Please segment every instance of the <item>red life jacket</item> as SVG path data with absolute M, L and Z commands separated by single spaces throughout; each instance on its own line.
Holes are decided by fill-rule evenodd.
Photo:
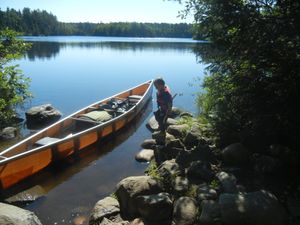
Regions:
M 168 107 L 168 105 L 170 105 L 172 106 L 173 101 L 172 96 L 170 90 L 166 85 L 163 90 L 159 91 L 157 91 L 157 101 L 158 107 L 160 107 L 162 111 L 167 111 Z

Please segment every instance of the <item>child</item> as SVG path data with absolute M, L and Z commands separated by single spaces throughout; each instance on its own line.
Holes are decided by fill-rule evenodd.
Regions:
M 165 126 L 167 118 L 170 113 L 172 109 L 173 99 L 169 88 L 165 85 L 165 81 L 162 78 L 158 78 L 154 80 L 154 85 L 157 90 L 156 96 L 157 94 L 157 100 L 158 110 L 154 112 L 155 118 L 157 121 L 159 125 L 159 128 L 162 133 L 165 133 L 166 125 Z

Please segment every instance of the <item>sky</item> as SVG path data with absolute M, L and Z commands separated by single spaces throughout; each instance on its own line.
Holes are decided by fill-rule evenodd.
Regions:
M 184 9 L 184 5 L 179 4 L 177 1 L 159 0 L 0 0 L 0 8 L 4 11 L 7 7 L 17 9 L 22 9 L 25 7 L 32 9 L 39 9 L 48 11 L 57 16 L 57 19 L 62 22 L 96 22 L 94 23 L 102 22 L 106 23 L 111 22 L 154 22 L 179 23 L 184 22 L 191 23 L 192 19 L 191 17 L 184 20 L 178 17 L 178 12 Z

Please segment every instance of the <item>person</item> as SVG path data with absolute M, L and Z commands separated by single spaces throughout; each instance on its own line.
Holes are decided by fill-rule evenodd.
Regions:
M 154 112 L 155 119 L 156 119 L 159 125 L 159 129 L 161 133 L 165 133 L 166 127 L 166 121 L 168 116 L 171 112 L 172 108 L 173 100 L 169 87 L 165 84 L 165 82 L 162 78 L 158 78 L 154 80 L 154 85 L 157 91 L 156 95 L 157 99 L 157 102 L 158 110 Z

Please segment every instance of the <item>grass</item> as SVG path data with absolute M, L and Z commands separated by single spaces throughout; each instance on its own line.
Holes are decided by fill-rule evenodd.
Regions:
M 151 161 L 145 172 L 148 175 L 153 178 L 157 180 L 161 180 L 163 179 L 160 175 L 158 171 L 158 169 L 157 165 L 155 161 Z

